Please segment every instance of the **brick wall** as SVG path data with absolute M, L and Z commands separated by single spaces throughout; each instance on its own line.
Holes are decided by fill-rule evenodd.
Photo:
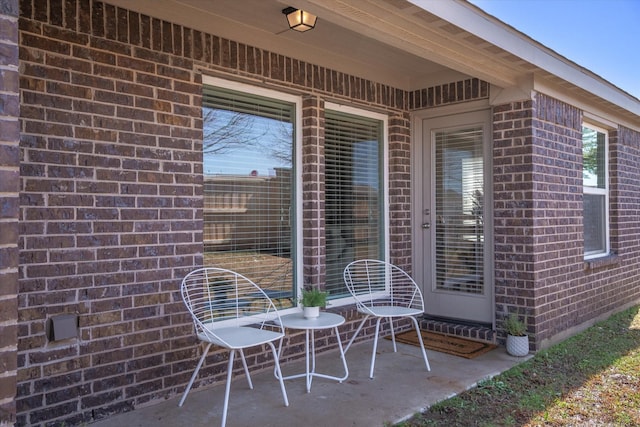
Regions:
M 638 277 L 640 277 L 640 241 L 637 237 L 640 233 L 640 180 L 640 132 L 620 127 L 616 130 L 609 132 L 610 221 L 611 249 L 615 256 L 607 262 L 592 262 L 586 264 L 586 273 L 600 278 L 601 286 L 595 289 L 597 293 L 591 306 L 582 311 L 581 318 L 591 316 L 595 313 L 600 314 L 609 307 L 623 304 L 628 305 L 637 301 L 640 290 L 638 286 Z
M 0 373 L 0 426 L 14 425 L 16 417 L 16 409 L 15 400 L 17 376 L 17 326 L 18 262 L 19 166 L 20 162 L 19 145 L 19 110 L 18 47 L 18 0 L 7 0 L 0 3 L 0 308 Z
M 527 316 L 530 324 L 534 314 L 535 300 L 535 275 L 534 271 L 535 257 L 533 252 L 534 238 L 531 234 L 534 221 L 533 214 L 535 204 L 532 178 L 533 160 L 533 143 L 532 139 L 533 119 L 535 112 L 533 101 L 524 101 L 493 107 L 493 182 L 494 214 L 494 254 L 495 296 L 497 311 L 503 317 L 510 312 L 516 312 L 523 316 Z
M 489 85 L 473 78 L 411 93 L 91 0 L 20 2 L 21 178 L 16 178 L 19 155 L 15 139 L 5 137 L 15 124 L 17 80 L 16 63 L 0 63 L 3 91 L 0 113 L 2 159 L 13 159 L 0 169 L 3 196 L 0 245 L 3 308 L 4 324 L 14 328 L 16 292 L 18 304 L 17 345 L 17 417 L 18 425 L 81 424 L 181 393 L 201 352 L 177 292 L 181 276 L 202 262 L 202 186 L 200 70 L 237 79 L 246 77 L 303 94 L 304 283 L 324 282 L 322 117 L 324 96 L 389 114 L 389 137 L 391 248 L 393 261 L 408 268 L 411 259 L 410 192 L 410 110 L 488 98 Z M 580 110 L 539 94 L 533 100 L 494 107 L 494 163 L 496 304 L 499 317 L 514 310 L 527 318 L 534 348 L 563 331 L 637 299 L 638 208 L 637 159 L 640 154 L 640 134 L 624 128 L 611 132 L 611 201 L 612 245 L 618 257 L 602 262 L 582 262 Z M 47 340 L 47 320 L 64 312 L 79 315 L 79 337 L 59 342 Z M 225 359 L 217 353 L 208 358 L 196 387 L 224 380 Z M 14 417 L 12 395 L 15 376 L 10 368 L 0 383 L 2 421 Z M 3 32 L 15 31 L 16 3 L 4 1 L 0 10 Z M 3 331 L 2 361 L 16 367 L 16 343 Z M 349 335 L 359 317 L 351 306 L 339 310 L 349 320 L 342 332 Z M 287 346 L 295 346 L 303 337 L 299 334 L 288 337 Z M 318 342 L 318 350 L 334 346 L 329 337 Z M 18 51 L 13 43 L 0 43 L 4 52 Z M 20 264 L 19 291 L 12 285 L 18 278 L 16 250 Z M 16 201 L 20 188 L 19 239 Z M 287 361 L 300 356 L 288 351 Z
M 494 107 L 493 127 L 494 149 L 494 200 L 496 304 L 498 321 L 511 312 L 516 312 L 527 320 L 533 348 L 541 348 L 564 333 L 636 300 L 640 297 L 634 283 L 638 276 L 638 245 L 636 237 L 640 232 L 640 225 L 635 215 L 640 195 L 637 179 L 638 133 L 624 129 L 610 131 L 611 181 L 611 234 L 612 249 L 618 255 L 602 260 L 584 262 L 582 211 L 582 145 L 581 141 L 582 111 L 545 95 L 538 94 L 530 101 L 513 103 Z
M 565 330 L 576 321 L 576 293 L 580 293 L 585 283 L 582 279 L 583 261 L 582 158 L 582 112 L 576 108 L 546 96 L 539 94 L 534 98 L 535 108 L 532 143 L 533 180 L 533 240 L 535 292 L 535 327 L 536 341 L 543 340 Z
M 324 102 L 318 96 L 305 96 L 303 101 L 302 112 L 303 121 L 302 126 L 303 138 L 302 143 L 303 169 L 302 173 L 303 197 L 303 256 L 305 285 L 323 286 L 326 278 L 325 249 L 326 236 L 324 232 L 325 228 L 324 209 L 325 189 L 324 118 Z
M 410 120 L 409 113 L 390 117 L 389 124 L 389 210 L 396 213 L 390 217 L 394 220 L 390 223 L 389 238 L 389 245 L 392 256 L 391 262 L 411 273 L 412 257 L 411 197 L 411 150 Z
M 20 254 L 17 411 L 18 425 L 82 424 L 183 392 L 201 351 L 177 291 L 183 274 L 202 263 L 202 182 L 200 69 L 221 76 L 260 78 L 266 85 L 315 94 L 304 98 L 304 112 L 305 189 L 316 185 L 314 197 L 322 198 L 321 95 L 390 112 L 390 164 L 397 183 L 393 185 L 392 228 L 405 239 L 394 244 L 401 260 L 408 260 L 410 244 L 409 211 L 409 122 L 407 112 L 412 95 L 391 87 L 265 51 L 95 1 L 81 0 L 39 2 L 24 0 L 20 3 L 21 178 L 20 183 Z M 322 227 L 322 202 L 305 199 L 305 236 L 304 281 L 320 284 L 323 273 L 322 232 L 311 228 Z M 78 315 L 79 337 L 60 341 L 49 341 L 45 328 L 52 317 L 62 314 Z M 196 386 L 224 381 L 225 359 L 215 353 L 206 362 Z M 478 88 L 478 93 L 464 91 L 432 100 L 439 105 L 481 97 L 486 84 L 471 79 L 455 86 Z M 341 311 L 348 320 L 347 331 L 358 318 L 351 306 Z M 318 344 L 319 350 L 333 346 L 330 339 Z M 426 92 L 443 93 L 446 85 Z
M 185 360 L 196 356 L 195 338 L 177 291 L 178 279 L 202 260 L 202 236 L 200 79 L 191 60 L 175 54 L 172 41 L 160 37 L 167 24 L 96 2 L 35 2 L 21 2 L 20 84 L 22 101 L 21 170 L 20 273 L 17 404 L 19 425 L 44 425 L 56 420 L 72 425 L 98 419 L 165 396 L 187 381 L 191 367 Z M 60 314 L 77 314 L 79 325 L 79 338 L 51 342 L 46 335 L 47 321 Z
M 640 249 L 637 234 L 640 229 L 640 216 L 633 213 L 640 211 L 640 182 L 638 178 L 640 174 L 640 133 L 622 127 L 618 130 L 609 133 L 610 160 L 610 217 L 611 227 L 610 227 L 612 250 L 621 257 L 632 256 L 638 253 Z
M 534 349 L 538 347 L 541 340 L 565 329 L 569 323 L 568 317 L 575 309 L 567 302 L 573 298 L 576 282 L 580 280 L 582 267 L 582 194 L 581 111 L 538 93 L 533 100 L 494 107 L 493 125 L 494 129 L 494 210 L 496 302 L 498 320 L 506 317 L 510 313 L 517 313 L 526 320 Z
M 476 78 L 472 78 L 461 81 L 453 82 L 423 89 L 414 91 L 409 94 L 409 104 L 411 109 L 414 110 L 430 108 L 488 98 L 490 86 L 487 82 L 482 81 Z

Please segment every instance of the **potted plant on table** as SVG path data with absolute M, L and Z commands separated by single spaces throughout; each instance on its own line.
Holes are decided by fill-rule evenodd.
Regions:
M 526 332 L 526 324 L 520 320 L 517 315 L 512 313 L 508 318 L 504 320 L 503 325 L 504 328 L 507 333 L 506 350 L 511 355 L 521 357 L 526 356 L 529 352 L 529 339 Z
M 326 306 L 326 301 L 328 294 L 327 292 L 324 292 L 315 287 L 304 287 L 300 301 L 303 306 L 303 314 L 305 318 L 315 318 L 319 316 L 319 309 Z

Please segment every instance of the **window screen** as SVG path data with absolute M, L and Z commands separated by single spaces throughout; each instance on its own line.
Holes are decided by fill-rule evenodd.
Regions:
M 331 110 L 325 112 L 325 179 L 326 259 L 327 271 L 326 284 L 330 299 L 347 295 L 343 277 L 343 271 L 347 264 L 356 259 L 369 258 L 382 259 L 384 246 L 382 229 L 383 219 L 382 150 L 382 136 L 383 126 L 382 121 Z
M 204 185 L 204 264 L 234 270 L 248 277 L 265 290 L 283 306 L 292 304 L 294 280 L 293 236 L 293 161 L 295 104 L 279 100 L 206 85 L 203 89 L 203 163 Z

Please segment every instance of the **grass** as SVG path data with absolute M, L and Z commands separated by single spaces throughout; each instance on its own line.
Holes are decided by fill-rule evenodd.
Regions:
M 532 358 L 499 375 L 480 383 L 474 388 L 435 405 L 425 412 L 414 416 L 396 427 L 441 426 L 480 426 L 484 427 L 497 426 L 640 426 L 640 306 L 635 306 L 591 327 L 580 334 L 538 353 Z

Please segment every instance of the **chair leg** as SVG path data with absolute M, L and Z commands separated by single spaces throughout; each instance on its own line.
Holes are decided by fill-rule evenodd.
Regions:
M 253 390 L 253 386 L 251 378 L 246 362 L 244 354 L 243 349 L 239 349 L 241 357 L 242 362 L 247 380 L 249 388 Z
M 391 334 L 394 351 L 395 352 L 397 352 L 397 349 L 395 337 L 395 333 L 393 325 L 393 318 L 390 317 L 389 319 L 388 317 Z
M 288 398 L 285 387 L 282 373 L 280 369 L 278 350 L 277 352 L 275 346 L 272 342 L 268 343 L 271 348 L 274 357 L 275 365 L 275 376 L 279 381 L 285 404 L 285 406 L 289 406 Z
M 350 340 L 344 349 L 344 354 L 346 354 L 348 350 L 359 333 L 370 316 L 371 315 L 366 315 L 355 332 Z
M 419 325 L 415 317 L 412 316 L 411 318 L 414 324 L 418 338 L 425 363 L 428 371 L 430 371 L 430 364 L 429 364 L 426 352 L 420 330 Z
M 278 362 L 275 366 L 274 369 L 274 376 L 278 379 L 280 379 L 282 375 L 282 371 L 278 372 L 279 365 L 279 359 L 282 354 L 282 347 L 284 339 L 284 337 L 279 340 L 279 342 L 277 350 L 277 355 L 276 359 Z
M 372 379 L 374 378 L 373 371 L 374 373 L 375 360 L 377 348 L 379 333 L 380 325 L 382 318 L 378 316 L 376 323 L 375 333 L 374 338 L 374 342 L 372 356 L 371 361 L 370 374 L 370 378 Z
M 193 383 L 196 378 L 199 371 L 207 355 L 209 350 L 212 345 L 210 342 L 206 347 L 199 361 L 183 395 L 178 405 L 180 408 L 183 404 L 191 388 Z
M 235 350 L 230 350 L 228 365 L 227 374 L 227 378 L 225 390 L 225 395 L 223 409 L 222 420 L 221 427 L 225 427 L 226 423 L 227 414 L 228 408 L 228 403 L 230 391 L 230 387 L 232 376 L 233 365 Z

